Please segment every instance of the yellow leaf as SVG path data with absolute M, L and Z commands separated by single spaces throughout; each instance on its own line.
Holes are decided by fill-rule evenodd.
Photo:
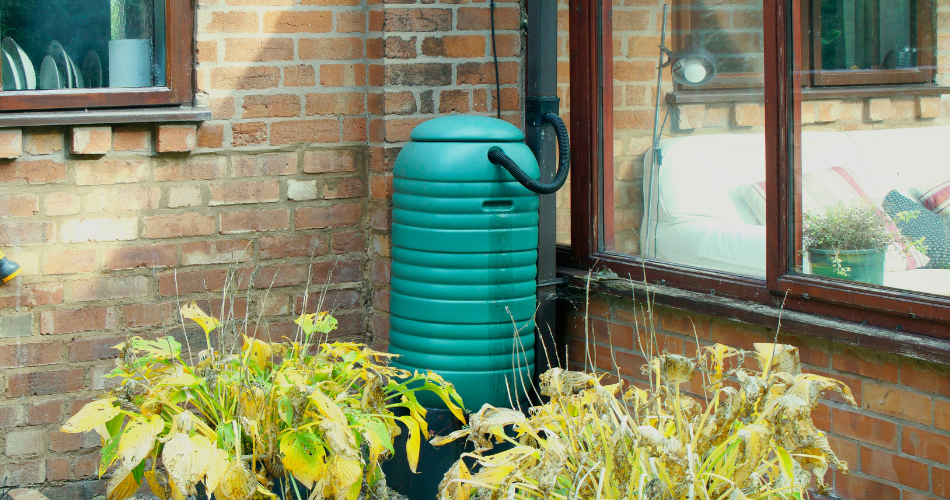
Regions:
M 331 486 L 338 492 L 348 490 L 355 483 L 360 480 L 362 473 L 362 469 L 358 460 L 335 459 L 328 464 L 328 468 L 332 478 Z
M 471 484 L 467 484 L 471 479 L 471 475 L 463 460 L 459 459 L 445 475 L 439 485 L 440 499 L 445 500 L 469 500 L 471 488 Z
M 205 480 L 206 490 L 209 494 L 214 492 L 223 476 L 230 464 L 229 456 L 227 452 L 216 447 L 211 457 Z
M 190 437 L 185 433 L 181 432 L 174 435 L 164 446 L 162 453 L 162 461 L 171 479 L 180 493 L 186 496 L 193 493 L 194 486 L 206 472 L 210 464 L 214 446 L 208 438 L 200 434 Z
M 120 411 L 118 407 L 112 404 L 116 401 L 116 398 L 107 398 L 88 403 L 75 415 L 66 422 L 61 428 L 61 432 L 72 433 L 80 433 L 89 431 L 113 419 Z
M 259 366 L 263 367 L 270 358 L 272 354 L 271 344 L 260 340 L 244 336 L 244 342 L 242 350 L 247 358 L 255 363 Z
M 408 463 L 412 472 L 415 473 L 418 462 L 421 440 L 421 431 L 417 422 L 412 418 L 407 416 L 399 417 L 399 418 L 407 427 L 409 431 L 409 436 L 406 445 L 406 451 Z
M 346 418 L 342 411 L 333 400 L 332 400 L 327 396 L 318 388 L 310 394 L 310 398 L 314 403 L 321 414 L 331 421 L 343 424 L 347 423 Z
M 250 471 L 245 463 L 239 459 L 230 463 L 219 483 L 215 495 L 222 500 L 247 500 L 258 488 L 258 481 L 257 476 Z
M 133 469 L 152 451 L 157 437 L 164 428 L 164 421 L 158 414 L 147 418 L 131 418 L 119 440 L 118 453 L 121 458 L 124 468 Z
M 123 500 L 130 497 L 135 494 L 139 486 L 135 479 L 131 470 L 124 467 L 120 467 L 115 472 L 112 478 L 107 485 L 107 500 Z
M 346 459 L 356 459 L 360 456 L 356 445 L 355 437 L 347 424 L 328 420 L 324 420 L 320 422 L 319 427 L 323 438 L 332 453 Z
M 282 462 L 286 470 L 309 489 L 313 487 L 314 482 L 321 478 L 325 472 L 325 450 L 312 433 L 299 431 L 286 434 L 280 441 L 280 449 Z
M 165 478 L 163 473 L 155 469 L 144 471 L 144 477 L 152 492 L 162 500 L 168 500 L 170 492 L 167 482 L 167 478 Z
M 181 308 L 181 314 L 183 318 L 195 320 L 204 331 L 206 335 L 220 326 L 220 322 L 216 319 L 208 315 L 198 307 L 195 301 L 192 302 L 182 307 Z

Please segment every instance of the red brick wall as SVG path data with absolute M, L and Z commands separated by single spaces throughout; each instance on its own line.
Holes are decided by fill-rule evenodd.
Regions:
M 812 416 L 817 426 L 828 434 L 833 450 L 852 468 L 849 475 L 830 470 L 825 481 L 833 486 L 832 494 L 848 499 L 915 500 L 950 498 L 950 367 L 934 364 L 791 334 L 781 333 L 778 341 L 798 346 L 804 371 L 833 377 L 849 384 L 859 408 L 853 408 L 834 398 L 822 401 Z M 566 313 L 565 331 L 571 368 L 585 369 L 587 355 L 599 371 L 612 372 L 633 383 L 647 381 L 639 369 L 645 362 L 645 354 L 639 350 L 634 331 L 647 332 L 646 325 L 653 324 L 659 349 L 690 356 L 695 354 L 697 342 L 701 345 L 719 343 L 751 350 L 753 342 L 771 342 L 775 333 L 771 330 L 663 307 L 656 307 L 651 320 L 644 320 L 643 303 L 598 295 L 591 298 L 587 318 L 582 307 Z M 693 384 L 689 391 L 694 394 L 701 389 Z M 588 324 L 589 337 L 585 337 L 585 320 Z
M 306 287 L 329 289 L 325 308 L 333 308 L 340 321 L 339 337 L 385 346 L 388 328 L 389 236 L 392 164 L 414 125 L 443 113 L 493 113 L 496 108 L 487 3 L 464 0 L 383 2 L 376 0 L 199 0 L 196 22 L 198 105 L 210 108 L 213 118 L 200 124 L 25 128 L 0 130 L 0 173 L 0 248 L 24 267 L 22 277 L 0 288 L 0 479 L 10 485 L 37 485 L 53 499 L 89 498 L 105 491 L 97 477 L 98 437 L 59 434 L 60 424 L 110 383 L 102 377 L 113 365 L 111 347 L 129 335 L 157 336 L 182 331 L 176 312 L 179 302 L 195 300 L 215 314 L 222 309 L 221 292 L 231 271 L 241 295 L 224 306 L 265 319 L 264 335 L 276 338 L 290 333 Z M 503 117 L 520 125 L 523 52 L 520 3 L 499 0 L 496 11 Z M 254 278 L 250 302 L 246 289 Z

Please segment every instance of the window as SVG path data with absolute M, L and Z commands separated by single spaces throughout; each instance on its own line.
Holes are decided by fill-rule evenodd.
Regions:
M 786 309 L 945 339 L 950 318 L 950 167 L 945 154 L 950 138 L 950 101 L 939 95 L 922 95 L 894 90 L 811 101 L 802 99 L 815 74 L 805 57 L 800 26 L 808 6 L 783 0 L 724 3 L 723 12 L 708 4 L 703 39 L 718 41 L 709 49 L 722 64 L 732 89 L 760 96 L 761 101 L 685 102 L 664 98 L 674 89 L 669 70 L 664 68 L 657 93 L 657 45 L 687 34 L 675 22 L 661 35 L 662 6 L 614 0 L 573 0 L 570 38 L 580 57 L 572 60 L 571 107 L 592 111 L 571 114 L 575 165 L 571 197 L 571 247 L 560 250 L 560 265 L 582 269 L 606 265 L 619 274 L 683 289 L 773 306 L 787 295 Z M 879 221 L 880 237 L 873 251 L 878 277 L 863 277 L 861 266 L 844 260 L 837 246 L 824 268 L 811 230 L 820 226 L 813 218 L 839 206 L 871 205 L 863 218 Z M 897 29 L 903 51 L 892 67 L 838 70 L 830 63 L 823 72 L 849 72 L 850 84 L 869 86 L 880 83 L 874 71 L 911 71 L 924 65 L 919 35 Z M 940 84 L 950 71 L 950 60 L 943 61 L 933 45 L 931 79 Z M 761 67 L 761 87 L 744 77 Z M 736 39 L 739 18 L 749 30 Z M 761 39 L 761 50 L 753 43 L 737 43 L 739 39 Z M 922 6 L 909 3 L 912 21 Z M 746 16 L 756 11 L 763 19 L 757 24 Z M 729 27 L 717 36 L 711 25 Z
M 910 83 L 930 83 L 933 77 L 933 19 L 935 14 L 930 0 L 811 0 L 805 12 L 807 41 L 806 54 L 810 54 L 810 81 L 806 78 L 805 83 L 817 86 L 830 85 L 856 85 Z
M 185 103 L 192 98 L 193 28 L 192 2 L 183 0 L 0 0 L 0 111 L 16 111 L 164 105 Z

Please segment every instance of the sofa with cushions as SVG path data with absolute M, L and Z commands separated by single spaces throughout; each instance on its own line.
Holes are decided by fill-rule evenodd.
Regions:
M 680 264 L 764 278 L 766 269 L 764 211 L 765 146 L 763 134 L 727 134 L 723 135 L 697 135 L 667 140 L 660 144 L 662 164 L 652 168 L 649 153 L 645 160 L 644 197 L 646 205 L 640 235 L 642 256 Z M 896 221 L 898 227 L 911 241 L 925 235 L 926 255 L 889 251 L 884 286 L 950 296 L 950 268 L 950 247 L 950 126 L 848 132 L 803 132 L 802 139 L 803 208 L 817 210 L 837 201 L 863 198 L 872 200 L 886 212 L 900 212 L 918 208 L 920 215 L 908 221 Z

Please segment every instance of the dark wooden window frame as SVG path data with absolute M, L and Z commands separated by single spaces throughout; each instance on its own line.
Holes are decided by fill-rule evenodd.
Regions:
M 797 21 L 801 2 L 782 0 L 764 0 L 766 155 L 767 220 L 766 228 L 767 272 L 764 280 L 602 251 L 602 239 L 610 236 L 611 218 L 611 188 L 605 180 L 612 178 L 611 154 L 611 116 L 610 98 L 611 66 L 610 19 L 609 0 L 570 0 L 571 109 L 584 111 L 571 113 L 573 175 L 571 186 L 571 246 L 558 248 L 558 265 L 568 274 L 608 267 L 620 276 L 757 306 L 778 307 L 784 304 L 785 310 L 812 315 L 819 321 L 831 319 L 895 332 L 919 340 L 916 344 L 907 341 L 895 342 L 890 351 L 911 355 L 933 349 L 950 356 L 950 298 L 858 284 L 790 272 L 796 237 L 789 213 L 794 213 L 788 202 L 795 200 L 794 179 L 801 172 L 794 138 L 800 137 L 800 126 L 794 117 L 801 115 L 801 60 L 788 57 L 790 47 L 800 46 L 802 30 Z M 860 340 L 849 342 L 862 345 Z
M 166 86 L 141 88 L 115 88 L 21 91 L 0 92 L 0 112 L 15 112 L 72 109 L 82 109 L 176 105 L 191 102 L 193 98 L 194 34 L 194 8 L 192 0 L 166 0 Z

